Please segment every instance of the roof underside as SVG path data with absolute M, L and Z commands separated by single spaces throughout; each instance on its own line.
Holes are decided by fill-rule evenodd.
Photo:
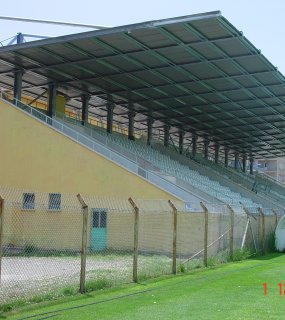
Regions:
M 0 48 L 0 82 L 2 87 L 12 89 L 14 79 L 13 72 L 19 69 L 24 69 L 23 82 L 23 92 L 35 96 L 41 94 L 52 81 L 58 83 L 58 91 L 72 99 L 68 103 L 75 108 L 81 108 L 80 97 L 82 93 L 92 94 L 91 111 L 100 116 L 106 116 L 106 101 L 112 99 L 116 106 L 115 113 L 122 122 L 127 121 L 128 108 L 137 111 L 136 122 L 144 125 L 147 116 L 152 116 L 156 121 L 157 128 L 165 122 L 173 127 L 173 133 L 181 129 L 219 143 L 239 152 L 250 154 L 258 158 L 281 156 L 285 155 L 285 78 L 247 39 L 218 12 L 208 13 L 101 30 L 38 41 Z

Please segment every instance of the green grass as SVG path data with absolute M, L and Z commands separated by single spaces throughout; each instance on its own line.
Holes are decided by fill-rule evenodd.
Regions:
M 20 310 L 14 314 L 2 314 L 2 318 L 17 319 L 34 315 L 39 315 L 30 319 L 42 319 L 50 317 L 54 319 L 82 319 L 86 320 L 91 319 L 133 319 L 139 320 L 152 319 L 235 319 L 284 319 L 284 311 L 285 295 L 280 297 L 278 283 L 285 283 L 285 255 L 276 253 L 265 256 L 234 263 L 226 264 L 207 269 L 197 269 L 189 274 L 149 281 L 135 285 L 128 285 L 115 289 L 108 289 L 86 294 L 82 296 L 78 295 L 64 298 L 60 301 L 45 303 Z M 264 296 L 262 283 L 268 283 L 268 294 Z

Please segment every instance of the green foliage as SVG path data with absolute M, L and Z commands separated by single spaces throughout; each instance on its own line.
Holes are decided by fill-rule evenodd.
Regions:
M 247 249 L 235 249 L 233 252 L 233 261 L 240 261 L 245 260 L 251 257 L 252 256 L 251 252 Z M 228 259 L 230 262 L 230 257 Z
M 278 252 L 277 251 L 275 244 L 275 231 L 272 231 L 268 236 L 268 239 L 266 251 L 268 253 Z
M 98 278 L 100 279 L 91 280 L 86 282 L 86 292 L 90 292 L 98 290 L 100 290 L 111 287 L 112 285 L 112 283 L 106 278 Z
M 34 245 L 27 244 L 27 246 L 26 244 L 23 250 L 24 255 L 27 256 L 33 256 L 37 249 L 36 248 Z

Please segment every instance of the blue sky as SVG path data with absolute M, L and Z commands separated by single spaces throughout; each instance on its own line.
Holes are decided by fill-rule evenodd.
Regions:
M 114 1 L 70 0 L 51 0 L 45 1 L 29 0 L 2 1 L 0 15 L 18 17 L 61 21 L 108 26 L 115 26 L 158 19 L 167 18 L 210 11 L 221 10 L 223 15 L 245 35 L 281 72 L 285 75 L 285 63 L 284 22 L 285 0 L 198 0 L 178 0 L 172 1 L 164 0 L 126 0 Z M 0 41 L 8 38 L 19 32 L 49 36 L 53 36 L 88 31 L 88 29 L 66 27 L 7 21 L 0 20 Z

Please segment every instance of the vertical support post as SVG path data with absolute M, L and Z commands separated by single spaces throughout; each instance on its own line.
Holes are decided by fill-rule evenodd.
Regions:
M 207 267 L 208 265 L 208 210 L 204 204 L 202 203 L 204 202 L 200 202 L 200 204 L 204 211 L 204 266 Z
M 246 166 L 247 156 L 244 154 L 242 158 L 242 170 L 245 174 L 246 170 Z
M 236 152 L 235 151 L 234 158 L 235 156 L 234 161 L 234 168 L 237 169 L 238 169 L 239 154 Z
M 230 225 L 229 240 L 230 256 L 230 260 L 233 261 L 234 242 L 234 211 L 230 205 L 227 205 L 229 210 L 230 210 Z
M 217 142 L 215 145 L 215 159 L 214 159 L 216 164 L 218 164 L 219 160 L 219 154 L 220 146 Z
M 179 130 L 179 153 L 182 154 L 183 152 L 184 138 L 185 132 L 183 130 Z
M 193 158 L 195 158 L 197 151 L 197 137 L 194 133 L 192 136 L 192 154 Z
M 86 265 L 87 245 L 87 235 L 88 215 L 88 211 L 89 213 L 88 207 L 84 200 L 82 198 L 80 194 L 78 194 L 77 197 L 83 209 L 83 219 L 82 236 L 82 240 L 81 259 L 81 263 L 80 282 L 80 292 L 82 295 L 85 291 L 86 271 Z
M 248 231 L 248 229 L 250 222 L 250 216 L 247 215 L 247 221 L 245 229 L 242 240 L 241 249 L 243 250 L 245 243 Z
M 225 167 L 228 167 L 228 160 L 229 150 L 227 146 L 225 146 L 224 149 L 225 162 L 224 163 Z
M 24 72 L 22 69 L 14 72 L 14 80 L 13 97 L 13 103 L 16 105 L 19 103 L 17 102 L 21 100 L 22 90 L 22 79 Z
M 272 209 L 272 211 L 275 217 L 275 230 L 277 228 L 278 222 L 278 214 L 276 210 Z
M 248 218 L 249 226 L 250 228 L 253 241 L 255 250 L 255 253 L 257 253 L 257 247 L 253 231 L 251 222 L 250 217 L 251 219 L 251 215 L 248 209 L 244 207 L 243 208 L 243 209 L 246 214 Z M 253 215 L 252 217 L 256 220 L 256 219 Z
M 112 133 L 113 129 L 113 113 L 115 106 L 110 95 L 108 95 L 107 110 L 107 131 L 108 133 Z
M 1 283 L 2 265 L 3 246 L 3 230 L 4 218 L 3 220 L 4 212 L 4 200 L 0 195 L 0 283 Z
M 133 282 L 137 283 L 138 281 L 138 251 L 139 223 L 139 209 L 135 203 L 132 199 L 133 198 L 129 198 L 128 200 L 132 207 L 134 211 L 134 241 L 133 260 Z
M 208 152 L 209 142 L 206 138 L 204 141 L 204 158 L 207 159 L 208 159 Z
M 265 231 L 265 217 L 264 213 L 261 208 L 258 208 L 258 211 L 260 215 L 261 229 L 261 235 L 260 239 L 261 245 L 261 254 L 264 255 L 265 253 L 266 236 Z
M 55 113 L 56 107 L 56 99 L 57 87 L 55 83 L 50 83 L 48 86 L 48 106 L 47 115 L 52 118 Z
M 168 147 L 169 144 L 170 126 L 166 124 L 164 126 L 164 146 L 167 147 Z
M 253 175 L 253 166 L 254 160 L 251 156 L 250 161 L 250 174 Z
M 84 94 L 81 95 L 82 107 L 82 118 L 81 116 L 82 121 L 83 122 L 81 122 L 84 127 L 88 122 L 88 112 L 90 97 L 90 95 Z
M 134 133 L 134 127 L 135 119 L 134 121 L 136 113 L 132 110 L 128 112 L 129 123 L 128 124 L 128 139 L 131 140 L 135 140 Z
M 177 209 L 170 199 L 168 202 L 172 209 L 173 213 L 173 238 L 172 255 L 172 273 L 175 274 L 177 273 Z
M 17 33 L 16 39 L 16 43 L 19 44 L 23 43 L 24 41 L 24 35 L 21 33 Z
M 151 145 L 152 141 L 153 127 L 154 120 L 150 117 L 148 117 L 147 122 L 147 145 Z

